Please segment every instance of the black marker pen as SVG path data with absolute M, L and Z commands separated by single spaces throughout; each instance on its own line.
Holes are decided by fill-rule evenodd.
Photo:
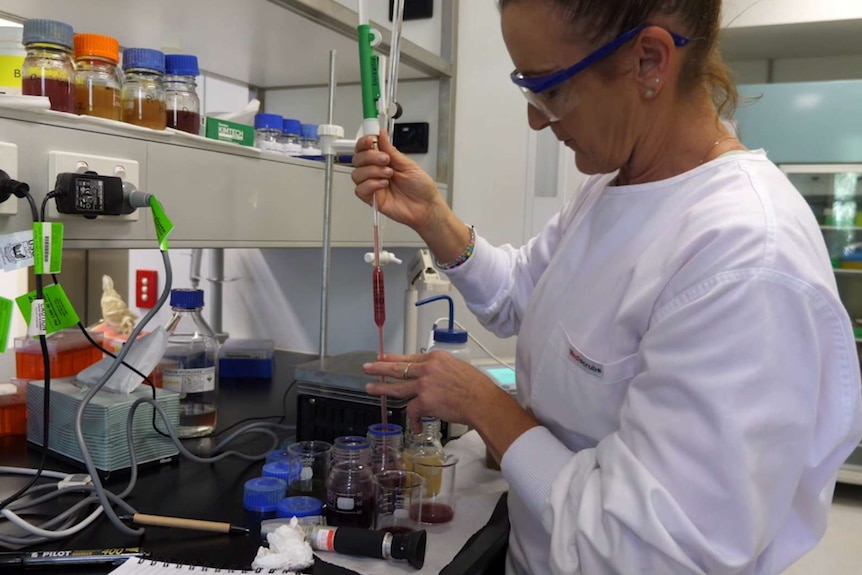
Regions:
M 131 558 L 145 558 L 148 554 L 139 548 L 103 548 L 105 549 L 82 550 L 66 550 L 0 553 L 0 569 L 11 567 L 25 568 L 32 567 L 43 567 L 98 564 L 119 565 Z

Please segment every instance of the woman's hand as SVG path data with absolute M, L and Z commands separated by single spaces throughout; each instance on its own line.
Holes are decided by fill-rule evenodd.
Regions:
M 412 160 L 393 147 L 385 131 L 379 135 L 377 151 L 373 147 L 373 138 L 364 136 L 357 143 L 353 161 L 355 168 L 351 177 L 356 185 L 355 192 L 358 197 L 368 204 L 372 204 L 372 197 L 376 194 L 379 211 L 394 220 L 410 227 L 422 234 L 424 230 L 433 228 L 446 217 L 449 209 L 439 192 L 433 179 Z

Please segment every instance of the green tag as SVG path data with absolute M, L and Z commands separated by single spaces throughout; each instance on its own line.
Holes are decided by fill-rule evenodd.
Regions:
M 63 224 L 55 222 L 49 223 L 36 222 L 34 226 L 34 274 L 53 274 L 60 273 L 62 261 L 63 229 Z
M 0 347 L 0 353 L 5 353 L 8 345 L 8 338 L 13 317 L 14 303 L 12 300 L 0 297 Z
M 54 284 L 44 288 L 45 332 L 49 334 L 74 326 L 79 322 L 79 318 L 61 285 Z M 15 299 L 17 304 L 28 326 L 31 322 L 31 310 L 32 302 L 36 300 L 36 292 L 34 291 Z
M 174 225 L 168 217 L 159 201 L 153 196 L 151 200 L 151 208 L 155 225 L 157 237 L 158 238 L 160 250 L 165 252 L 168 251 L 168 246 L 167 237 L 172 232 Z

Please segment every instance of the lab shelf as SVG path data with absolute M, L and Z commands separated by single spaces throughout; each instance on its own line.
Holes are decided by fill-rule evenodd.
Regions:
M 258 150 L 174 133 L 131 128 L 120 123 L 94 122 L 72 115 L 44 111 L 36 112 L 0 108 L 0 141 L 18 144 L 18 179 L 28 182 L 38 203 L 55 183 L 48 181 L 48 153 L 53 150 L 136 160 L 140 166 L 140 188 L 156 194 L 176 226 L 169 243 L 173 247 L 269 248 L 282 247 L 316 247 L 322 245 L 323 229 L 324 172 L 323 163 L 272 155 Z M 72 248 L 151 248 L 156 246 L 154 226 L 149 210 L 142 210 L 138 221 L 65 219 L 65 246 Z M 350 167 L 336 166 L 334 173 L 331 234 L 333 247 L 364 247 L 372 245 L 371 212 L 355 197 Z M 419 236 L 406 227 L 387 220 L 383 225 L 383 245 L 395 247 L 422 247 Z M 29 210 L 19 209 L 16 216 L 0 216 L 0 234 L 23 230 L 31 226 Z

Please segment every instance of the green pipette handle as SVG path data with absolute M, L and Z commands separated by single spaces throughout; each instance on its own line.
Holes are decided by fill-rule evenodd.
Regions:
M 362 94 L 363 119 L 378 118 L 377 101 L 380 95 L 378 68 L 378 58 L 372 54 L 372 34 L 370 25 L 359 25 L 358 30 L 358 37 L 360 64 L 360 70 Z

